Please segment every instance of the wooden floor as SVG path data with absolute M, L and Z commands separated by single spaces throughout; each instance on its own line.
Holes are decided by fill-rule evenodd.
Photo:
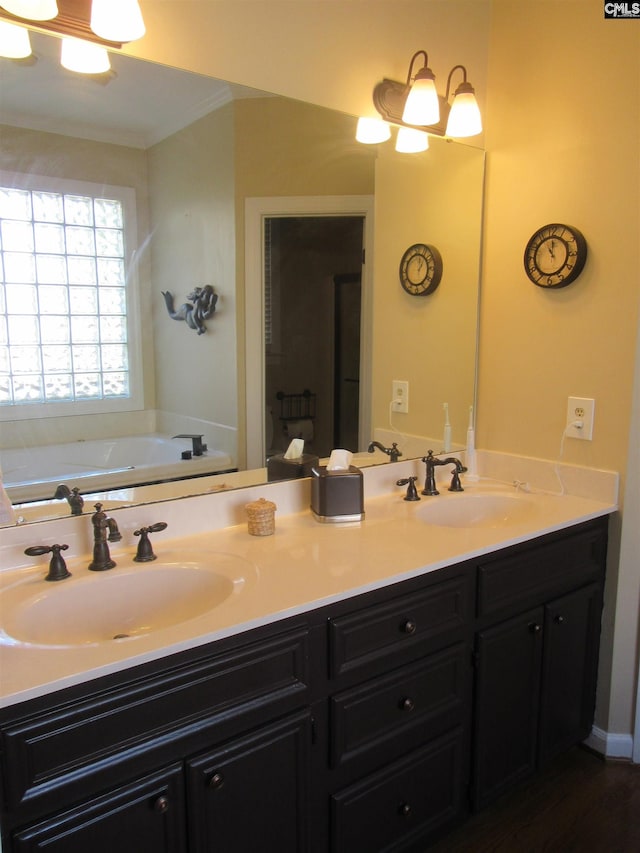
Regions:
M 516 792 L 508 794 L 480 814 L 472 816 L 465 825 L 429 849 L 428 853 L 640 853 L 640 766 L 621 762 L 607 762 L 583 748 L 577 748 L 557 759 L 540 775 Z

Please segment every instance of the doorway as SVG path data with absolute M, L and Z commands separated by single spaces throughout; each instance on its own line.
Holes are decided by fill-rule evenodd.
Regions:
M 292 438 L 304 438 L 306 451 L 324 458 L 335 446 L 358 451 L 361 302 L 361 278 L 364 220 L 362 216 L 266 216 L 264 222 L 265 349 L 265 431 L 267 456 L 284 451 Z
M 371 392 L 372 265 L 363 262 L 373 249 L 373 196 L 318 197 L 281 197 L 245 199 L 245 286 L 246 420 L 246 468 L 263 468 L 269 450 L 281 450 L 288 444 L 289 430 L 283 429 L 281 404 L 277 394 L 314 394 L 313 428 L 302 424 L 302 437 L 310 437 L 305 449 L 325 456 L 334 446 L 348 444 L 359 450 L 369 441 Z M 285 243 L 271 241 L 271 259 L 265 235 L 274 225 L 294 240 L 294 259 L 287 248 L 285 266 L 294 267 L 291 290 L 277 292 L 281 284 L 275 275 Z M 329 263 L 326 258 L 327 233 L 313 243 L 312 235 L 317 224 L 339 234 L 341 225 L 358 235 L 348 256 L 342 243 L 345 237 L 330 235 L 337 248 Z M 311 338 L 319 338 L 323 351 L 311 350 Z M 287 319 L 288 308 L 293 309 L 293 320 Z M 353 312 L 354 301 L 360 312 Z

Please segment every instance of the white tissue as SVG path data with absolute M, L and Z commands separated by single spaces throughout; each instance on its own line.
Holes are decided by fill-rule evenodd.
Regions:
M 344 449 L 333 449 L 330 455 L 326 470 L 331 471 L 347 470 L 350 468 L 351 462 L 353 456 L 352 452 Z
M 289 460 L 300 459 L 303 454 L 304 448 L 304 440 L 299 438 L 293 438 L 291 441 L 284 455 L 284 458 Z

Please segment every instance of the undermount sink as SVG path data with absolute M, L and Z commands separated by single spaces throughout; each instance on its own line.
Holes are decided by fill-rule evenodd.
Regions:
M 83 568 L 72 568 L 72 578 L 54 583 L 44 582 L 44 575 L 14 584 L 0 593 L 0 625 L 7 641 L 15 643 L 45 646 L 79 646 L 131 639 L 166 629 L 202 616 L 242 591 L 255 575 L 255 568 L 252 563 L 230 554 L 207 555 L 206 561 L 161 560 L 124 567 L 119 566 L 106 572 L 95 573 Z
M 431 525 L 460 528 L 487 528 L 506 527 L 521 523 L 531 516 L 534 506 L 532 501 L 518 494 L 489 494 L 465 492 L 462 493 L 430 498 L 428 503 L 423 503 L 416 511 L 421 520 Z

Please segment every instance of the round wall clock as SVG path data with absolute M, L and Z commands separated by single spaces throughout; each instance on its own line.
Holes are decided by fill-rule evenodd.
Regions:
M 582 271 L 587 257 L 587 242 L 579 230 L 569 225 L 556 223 L 543 226 L 534 233 L 527 243 L 524 255 L 524 265 L 527 276 L 536 285 L 547 288 L 558 288 L 566 286 L 575 281 Z
M 440 282 L 443 269 L 442 259 L 440 253 L 434 246 L 420 243 L 410 246 L 404 253 L 400 263 L 399 274 L 401 284 L 405 291 L 411 295 L 427 295 L 435 291 Z

